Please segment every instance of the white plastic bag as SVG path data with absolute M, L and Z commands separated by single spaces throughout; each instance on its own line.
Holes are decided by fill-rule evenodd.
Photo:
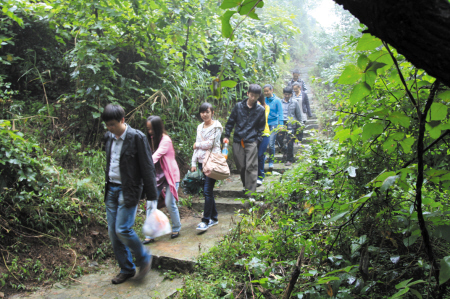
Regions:
M 170 223 L 168 218 L 164 213 L 157 209 L 153 209 L 150 214 L 147 218 L 143 226 L 143 232 L 145 236 L 149 236 L 153 238 L 161 236 L 167 234 L 171 232 L 171 228 Z

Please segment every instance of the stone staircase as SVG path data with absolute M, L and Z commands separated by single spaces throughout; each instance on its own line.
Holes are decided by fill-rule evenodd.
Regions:
M 171 240 L 168 235 L 157 238 L 155 243 L 148 246 L 153 256 L 152 271 L 142 282 L 137 282 L 131 279 L 120 285 L 112 285 L 110 281 L 119 271 L 114 260 L 112 265 L 102 265 L 100 271 L 82 277 L 78 280 L 74 280 L 67 284 L 57 283 L 51 289 L 41 290 L 33 294 L 27 294 L 27 298 L 84 298 L 88 297 L 97 298 L 171 298 L 183 285 L 183 281 L 179 277 L 172 280 L 166 279 L 160 270 L 171 270 L 183 273 L 191 272 L 194 268 L 196 259 L 203 253 L 207 251 L 213 246 L 239 222 L 239 216 L 235 212 L 244 209 L 242 184 L 236 170 L 232 168 L 232 175 L 226 180 L 217 183 L 214 191 L 217 209 L 219 213 L 219 225 L 213 226 L 203 233 L 199 233 L 196 229 L 197 224 L 201 221 L 201 213 L 203 209 L 204 199 L 198 199 L 192 202 L 192 212 L 189 216 L 182 218 L 182 227 L 179 238 Z M 280 180 L 282 173 L 291 168 L 284 165 L 281 154 L 277 153 L 275 157 L 275 162 L 272 175 L 267 175 L 263 185 L 257 188 L 256 193 L 262 193 L 273 181 Z M 306 144 L 310 142 L 307 137 L 312 135 L 308 130 L 318 129 L 317 117 L 313 116 L 306 123 L 306 129 L 302 143 Z M 308 85 L 307 74 L 311 66 L 300 68 L 302 78 L 306 81 L 311 108 L 314 114 L 315 107 L 314 102 L 314 95 Z M 297 145 L 293 147 L 295 152 L 302 148 Z

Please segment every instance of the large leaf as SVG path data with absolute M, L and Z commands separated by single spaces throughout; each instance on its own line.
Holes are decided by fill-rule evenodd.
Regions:
M 445 240 L 449 242 L 450 242 L 450 225 L 442 225 L 437 227 L 436 227 L 434 231 L 433 236 L 444 239 Z
M 382 133 L 384 128 L 384 126 L 380 123 L 367 123 L 363 128 L 362 138 L 363 140 L 364 141 L 368 139 L 373 135 L 377 135 Z
M 222 19 L 222 34 L 225 38 L 229 38 L 232 39 L 231 36 L 233 30 L 230 24 L 230 20 L 232 16 L 237 12 L 235 11 L 228 11 L 221 17 Z
M 448 110 L 448 108 L 447 106 L 443 104 L 438 102 L 434 102 L 431 106 L 427 116 L 427 121 L 442 120 L 443 120 L 446 118 Z
M 409 127 L 410 123 L 410 117 L 400 112 L 392 112 L 387 118 L 395 124 L 399 124 L 404 127 L 407 128 Z
M 259 0 L 245 0 L 242 4 L 242 5 L 239 9 L 240 16 L 241 15 L 247 15 L 252 9 L 258 1 Z
M 349 213 L 349 211 L 345 211 L 345 212 L 340 213 L 334 216 L 327 221 L 329 222 L 333 222 L 338 220 L 343 217 L 347 214 Z
M 403 295 L 409 291 L 409 287 L 404 287 L 406 288 L 402 289 L 391 297 L 388 298 L 390 299 L 399 298 L 403 297 L 401 296 Z
M 370 61 L 368 57 L 364 54 L 361 54 L 358 58 L 357 63 L 358 67 L 362 70 L 365 70 L 367 65 Z
M 403 244 L 407 247 L 408 247 L 414 244 L 416 241 L 420 236 L 419 234 L 415 235 L 412 235 L 404 239 L 403 240 Z
M 228 80 L 226 81 L 222 81 L 221 83 L 221 87 L 227 87 L 232 88 L 236 86 L 237 84 L 237 82 L 232 80 Z
M 370 95 L 371 91 L 370 87 L 366 82 L 362 82 L 356 85 L 355 85 L 351 93 L 350 98 L 350 102 L 353 106 L 354 105 L 360 101 L 360 100 L 369 95 Z
M 365 81 L 369 86 L 371 89 L 374 85 L 375 81 L 377 77 L 376 71 L 371 70 L 367 70 L 365 74 Z
M 437 95 L 437 97 L 447 102 L 450 102 L 450 90 L 446 90 L 448 91 L 445 91 Z
M 370 34 L 366 33 L 361 37 L 356 48 L 356 51 L 373 50 L 378 47 L 382 45 L 382 41 L 379 39 L 375 37 Z
M 356 82 L 362 77 L 363 73 L 357 66 L 353 65 L 348 65 L 344 70 L 340 77 L 339 76 L 338 84 L 352 84 Z
M 445 256 L 441 261 L 440 265 L 439 282 L 440 285 L 444 283 L 449 279 L 450 279 L 450 256 Z
M 426 129 L 428 133 L 429 133 L 431 138 L 436 139 L 441 135 L 441 126 L 431 127 L 427 122 L 426 127 Z
M 399 175 L 394 175 L 396 176 L 390 176 L 385 179 L 382 184 L 380 190 L 382 192 L 386 191 L 390 186 L 392 186 L 399 177 Z
M 412 145 L 414 144 L 415 140 L 415 138 L 414 137 L 410 137 L 405 139 L 401 141 L 400 142 L 401 147 L 402 145 L 403 150 L 406 154 L 410 153 Z
M 260 20 L 260 19 L 257 14 L 253 11 L 251 12 L 250 12 L 248 16 L 251 18 L 256 20 Z
M 232 8 L 236 7 L 240 5 L 242 1 L 240 0 L 224 0 L 220 6 L 221 9 L 225 9 Z M 153 2 L 152 0 L 151 2 Z
M 370 65 L 367 66 L 367 70 L 370 70 L 375 72 L 375 74 L 377 70 L 384 67 L 385 65 L 386 67 L 386 64 L 381 62 L 375 61 L 368 64 Z

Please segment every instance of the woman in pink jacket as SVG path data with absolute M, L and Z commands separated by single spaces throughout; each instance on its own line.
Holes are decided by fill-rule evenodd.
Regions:
M 155 165 L 157 185 L 157 198 L 165 188 L 165 204 L 169 213 L 172 223 L 172 231 L 171 238 L 177 238 L 180 234 L 181 224 L 178 207 L 177 208 L 178 195 L 177 191 L 179 186 L 180 178 L 180 172 L 175 157 L 175 153 L 171 138 L 167 134 L 164 128 L 164 124 L 162 120 L 159 116 L 150 116 L 146 123 L 149 143 L 153 153 L 152 158 Z M 156 209 L 157 201 L 147 201 L 147 218 L 154 207 Z M 154 242 L 154 239 L 146 235 L 146 237 L 142 244 L 146 244 Z

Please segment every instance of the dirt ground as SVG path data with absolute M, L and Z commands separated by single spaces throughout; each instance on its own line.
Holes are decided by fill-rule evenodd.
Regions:
M 96 224 L 90 224 L 80 233 L 76 233 L 68 240 L 52 237 L 25 230 L 11 232 L 22 235 L 15 244 L 8 244 L 8 241 L 0 245 L 2 259 L 0 267 L 0 298 L 3 297 L 7 298 L 15 294 L 25 291 L 30 291 L 40 287 L 44 287 L 52 284 L 60 278 L 69 277 L 76 277 L 94 271 L 97 259 L 101 261 L 111 257 L 111 252 L 106 245 L 109 240 L 106 225 Z

